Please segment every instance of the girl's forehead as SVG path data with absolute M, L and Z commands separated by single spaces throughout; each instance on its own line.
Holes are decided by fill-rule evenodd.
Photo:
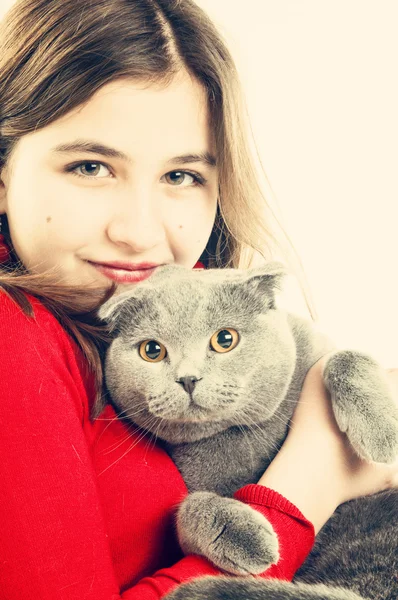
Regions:
M 193 77 L 180 75 L 166 86 L 128 79 L 112 82 L 99 89 L 86 103 L 41 129 L 25 136 L 29 148 L 52 154 L 54 158 L 72 152 L 67 149 L 78 141 L 84 147 L 84 141 L 98 142 L 96 146 L 105 145 L 113 149 L 113 158 L 126 163 L 137 161 L 142 157 L 147 162 L 149 156 L 158 161 L 165 160 L 185 154 L 203 154 L 210 168 L 215 160 L 214 153 L 214 144 L 211 134 L 206 94 L 202 86 Z
M 173 110 L 175 106 L 185 102 L 188 110 L 198 110 L 202 113 L 207 111 L 207 97 L 204 89 L 200 82 L 185 72 L 181 72 L 167 84 L 143 81 L 126 78 L 107 83 L 94 93 L 88 101 L 81 106 L 76 108 L 58 121 L 62 122 L 85 112 L 86 107 L 90 109 L 94 106 L 114 109 L 127 107 L 135 105 L 149 112 L 152 109 L 159 109 L 159 104 L 163 106 L 163 111 Z

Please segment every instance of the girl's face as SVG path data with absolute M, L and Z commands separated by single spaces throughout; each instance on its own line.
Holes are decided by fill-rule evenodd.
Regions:
M 175 262 L 191 269 L 206 246 L 215 219 L 218 190 L 218 176 L 215 164 L 213 142 L 209 128 L 206 96 L 199 83 L 185 74 L 164 89 L 125 79 L 105 85 L 84 105 L 46 127 L 23 137 L 16 146 L 0 179 L 0 213 L 7 213 L 12 242 L 20 259 L 29 271 L 39 273 L 56 266 L 64 282 L 75 284 L 103 283 L 106 288 L 113 279 L 121 285 L 140 280 L 150 273 L 141 270 L 149 266 Z M 98 264 L 108 263 L 108 270 Z

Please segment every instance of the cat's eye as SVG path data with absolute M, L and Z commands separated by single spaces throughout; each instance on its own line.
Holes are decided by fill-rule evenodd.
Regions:
M 139 349 L 139 353 L 142 359 L 148 362 L 158 362 L 162 361 L 165 357 L 167 353 L 165 346 L 159 342 L 155 340 L 146 340 L 140 343 Z
M 236 330 L 231 328 L 226 328 L 217 331 L 211 338 L 210 343 L 211 348 L 215 351 L 219 353 L 225 353 L 230 351 L 235 348 L 239 341 L 239 336 Z

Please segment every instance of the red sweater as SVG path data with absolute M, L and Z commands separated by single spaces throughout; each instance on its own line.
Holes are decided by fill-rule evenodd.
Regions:
M 218 570 L 204 559 L 193 555 L 183 557 L 176 540 L 173 523 L 176 507 L 187 493 L 184 482 L 169 456 L 149 438 L 136 430 L 129 431 L 109 405 L 97 421 L 90 422 L 89 411 L 94 398 L 92 381 L 79 350 L 57 321 L 37 300 L 32 300 L 36 319 L 25 316 L 20 308 L 0 291 L 0 379 L 1 383 L 0 482 L 0 598 L 10 600 L 134 600 L 158 600 L 180 583 L 207 574 L 219 574 Z M 271 521 L 279 537 L 281 560 L 262 576 L 291 579 L 311 549 L 314 539 L 314 528 L 291 503 L 272 490 L 253 484 L 240 489 L 234 496 L 259 511 Z

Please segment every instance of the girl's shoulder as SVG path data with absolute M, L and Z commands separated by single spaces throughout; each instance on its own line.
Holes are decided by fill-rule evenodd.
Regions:
M 27 319 L 32 319 L 27 315 L 26 315 L 19 303 L 10 296 L 5 290 L 0 287 L 0 315 L 3 317 L 11 316 L 17 319 L 21 318 L 23 323 Z M 52 315 L 48 309 L 35 297 L 29 294 L 22 292 L 23 295 L 33 308 L 36 317 L 43 318 L 52 317 Z
M 33 335 L 37 341 L 44 340 L 48 342 L 57 344 L 72 341 L 66 332 L 49 309 L 47 309 L 42 302 L 32 295 L 24 293 L 24 296 L 31 306 L 32 315 L 28 314 L 17 301 L 13 299 L 10 295 L 0 288 L 0 334 L 2 339 L 7 335 L 12 335 L 16 342 L 19 336 L 30 337 Z
M 4 291 L 0 289 L 0 338 L 3 342 L 0 346 L 0 362 L 8 364 L 10 370 L 14 372 L 18 369 L 21 373 L 30 374 L 42 372 L 46 375 L 69 380 L 80 389 L 80 397 L 93 394 L 93 381 L 82 353 L 77 344 L 61 325 L 52 313 L 38 299 L 25 293 L 26 298 L 32 306 L 33 316 L 26 314 L 22 307 Z

